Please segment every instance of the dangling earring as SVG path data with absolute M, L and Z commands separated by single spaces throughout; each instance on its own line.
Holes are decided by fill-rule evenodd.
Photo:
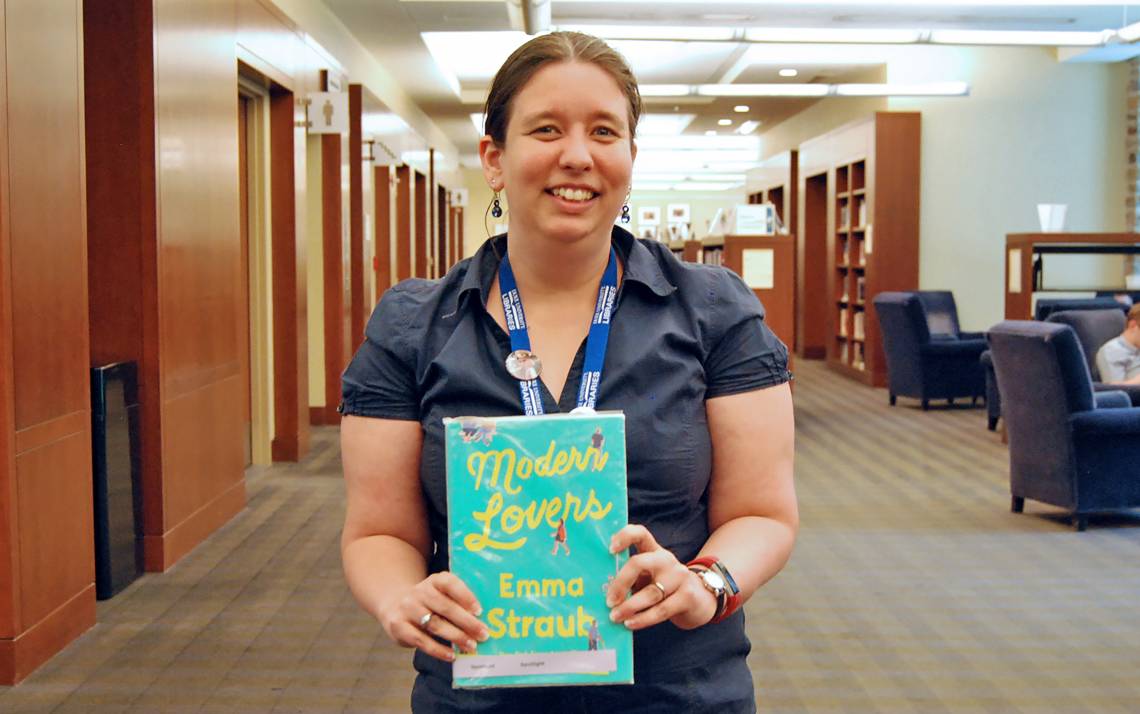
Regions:
M 500 218 L 503 213 L 499 198 L 499 191 L 495 189 L 495 191 L 490 210 L 491 216 L 495 218 Z
M 629 202 L 631 194 L 627 194 L 627 197 L 623 205 L 621 214 L 620 219 L 623 224 L 629 224 L 631 220 L 630 209 Z

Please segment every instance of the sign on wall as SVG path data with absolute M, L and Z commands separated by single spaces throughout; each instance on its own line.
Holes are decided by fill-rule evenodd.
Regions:
M 341 92 L 315 92 L 309 94 L 309 104 L 307 108 L 307 119 L 309 124 L 308 133 L 313 134 L 340 134 L 348 132 L 348 121 L 349 107 L 348 94 Z

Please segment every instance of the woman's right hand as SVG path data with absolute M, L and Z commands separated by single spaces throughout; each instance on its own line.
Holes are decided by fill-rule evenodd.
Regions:
M 475 653 L 477 642 L 485 642 L 489 635 L 487 628 L 478 618 L 482 610 L 474 595 L 458 577 L 445 570 L 429 576 L 404 592 L 393 605 L 385 610 L 381 620 L 382 625 L 391 639 L 403 647 L 414 647 L 435 658 L 450 662 L 455 660 L 453 650 L 436 639 L 440 638 L 457 646 L 464 652 Z M 430 612 L 431 617 L 421 624 Z

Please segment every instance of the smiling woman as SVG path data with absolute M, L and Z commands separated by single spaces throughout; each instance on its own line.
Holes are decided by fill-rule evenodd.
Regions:
M 480 152 L 487 185 L 509 199 L 508 233 L 493 238 L 439 281 L 408 280 L 387 291 L 368 325 L 366 340 L 343 376 L 342 447 L 348 497 L 342 552 L 346 578 L 360 604 L 377 618 L 394 642 L 417 649 L 412 707 L 415 712 L 502 711 L 620 711 L 754 712 L 755 704 L 741 604 L 782 568 L 790 554 L 799 522 L 792 477 L 793 427 L 786 349 L 764 323 L 762 306 L 738 277 L 718 267 L 681 263 L 656 241 L 640 241 L 613 225 L 629 192 L 637 152 L 634 134 L 642 108 L 636 82 L 623 58 L 596 37 L 559 31 L 530 41 L 508 58 L 491 85 Z M 452 689 L 453 647 L 468 653 L 503 634 L 503 612 L 484 610 L 465 583 L 449 571 L 443 418 L 563 412 L 585 405 L 625 412 L 628 510 L 631 523 L 612 535 L 611 550 L 637 549 L 601 592 L 584 592 L 581 598 L 633 632 L 633 686 Z M 608 338 L 598 349 L 590 330 L 596 307 L 612 299 Z M 501 515 L 522 526 L 525 513 Z

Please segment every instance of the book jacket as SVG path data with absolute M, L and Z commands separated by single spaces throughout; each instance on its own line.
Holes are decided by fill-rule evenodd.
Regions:
M 491 634 L 472 656 L 456 650 L 452 686 L 463 688 L 633 683 L 632 633 L 622 625 L 610 622 L 605 589 L 629 555 L 609 553 L 610 538 L 628 523 L 624 415 L 615 411 L 587 414 L 445 419 L 450 570 L 466 583 L 483 607 L 481 618 Z

